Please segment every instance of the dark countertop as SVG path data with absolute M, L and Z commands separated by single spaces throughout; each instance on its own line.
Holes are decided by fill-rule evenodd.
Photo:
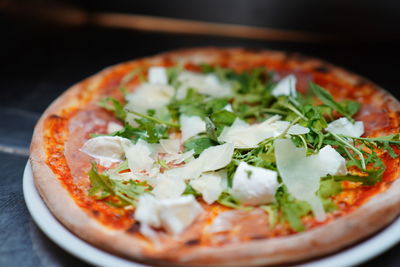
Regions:
M 48 25 L 33 25 L 25 23 L 7 25 L 7 31 L 2 31 L 2 40 L 0 54 L 1 63 L 0 96 L 0 252 L 0 266 L 82 266 L 87 265 L 61 249 L 44 235 L 33 222 L 25 205 L 22 192 L 22 178 L 23 170 L 28 158 L 27 153 L 34 124 L 46 107 L 69 86 L 109 65 L 139 57 L 153 54 L 168 50 L 186 47 L 211 45 L 224 46 L 242 46 L 296 51 L 322 58 L 336 64 L 343 66 L 372 80 L 399 97 L 398 63 L 400 58 L 397 43 L 331 44 L 308 45 L 302 44 L 272 43 L 224 38 L 156 34 L 119 30 L 110 30 L 86 27 L 80 28 L 59 28 Z M 400 243 L 390 250 L 361 266 L 400 266 Z

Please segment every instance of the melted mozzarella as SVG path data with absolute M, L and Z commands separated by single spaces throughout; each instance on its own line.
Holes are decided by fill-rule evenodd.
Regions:
M 128 102 L 126 106 L 127 110 L 132 110 L 141 113 L 146 113 L 150 109 L 158 110 L 158 109 L 162 108 L 168 104 L 176 91 L 170 86 L 162 84 L 156 84 L 142 83 L 133 93 L 127 94 L 126 98 Z
M 306 201 L 311 205 L 314 214 L 317 220 L 321 221 L 325 219 L 325 213 L 321 202 L 316 193 L 320 186 L 320 178 L 330 174 L 334 175 L 346 173 L 344 158 L 331 147 L 329 146 L 324 147 L 318 154 L 306 157 L 306 152 L 304 148 L 297 148 L 290 139 L 277 139 L 274 143 L 277 167 L 284 184 L 286 185 L 289 191 L 295 198 Z
M 226 97 L 232 95 L 232 90 L 230 84 L 221 82 L 216 75 L 212 74 L 206 74 L 206 75 L 198 73 L 186 71 L 182 71 L 178 76 L 178 80 L 182 85 L 178 88 L 177 94 L 177 98 L 181 99 L 185 98 L 188 89 L 193 89 L 199 92 L 199 93 L 206 94 L 213 97 Z
M 182 141 L 185 141 L 191 137 L 195 136 L 198 134 L 206 131 L 206 125 L 205 123 L 200 117 L 196 116 L 189 116 L 183 115 L 181 116 L 180 117 L 180 121 L 182 137 Z
M 150 67 L 148 71 L 148 79 L 149 83 L 154 84 L 161 84 L 165 85 L 168 84 L 168 79 L 166 71 L 167 70 L 163 67 Z
M 124 149 L 125 146 L 128 146 L 132 143 L 127 139 L 115 136 L 100 136 L 93 138 L 86 141 L 80 150 L 90 156 L 98 160 L 99 160 L 99 164 L 103 166 L 108 167 L 114 162 L 121 162 L 124 158 L 125 154 Z
M 354 124 L 346 118 L 342 117 L 328 124 L 327 128 L 325 128 L 325 130 L 332 133 L 345 135 L 353 137 L 360 137 L 364 132 L 364 125 L 362 121 L 356 121 Z
M 223 178 L 220 173 L 214 172 L 207 172 L 209 173 L 204 173 L 197 179 L 191 180 L 190 184 L 197 192 L 201 193 L 203 198 L 206 203 L 211 204 L 216 201 L 222 192 L 225 188 L 224 185 Z
M 288 75 L 277 83 L 277 85 L 273 88 L 272 93 L 272 95 L 276 97 L 279 96 L 283 95 L 287 96 L 291 95 L 296 96 L 296 77 L 293 75 Z
M 251 166 L 244 162 L 240 162 L 240 163 L 234 175 L 233 179 L 233 183 L 232 187 L 231 194 L 236 198 L 243 204 L 254 205 L 258 205 L 271 203 L 274 199 L 275 194 L 278 187 L 277 174 L 275 171 L 269 170 L 263 168 Z

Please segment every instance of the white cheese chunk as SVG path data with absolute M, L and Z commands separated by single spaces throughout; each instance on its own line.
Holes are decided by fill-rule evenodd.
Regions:
M 174 177 L 170 177 L 164 174 L 160 174 L 156 179 L 156 185 L 152 192 L 157 198 L 162 199 L 166 199 L 177 198 L 182 195 L 183 192 L 185 191 L 186 185 L 183 179 Z
M 364 125 L 362 121 L 356 121 L 354 124 L 346 118 L 342 117 L 328 124 L 327 128 L 325 128 L 325 130 L 332 133 L 345 135 L 353 137 L 360 137 L 364 132 Z
M 321 149 L 317 155 L 318 155 L 318 159 L 321 165 L 325 167 L 325 172 L 330 175 L 346 175 L 347 173 L 346 161 L 334 148 L 329 145 L 327 145 Z
M 212 74 L 203 74 L 187 71 L 182 71 L 178 76 L 178 81 L 182 84 L 178 89 L 176 98 L 181 99 L 185 98 L 188 89 L 193 89 L 199 92 L 199 93 L 206 94 L 213 97 L 226 97 L 232 94 L 231 84 L 225 82 L 221 82 L 216 75 Z
M 318 154 L 306 157 L 306 152 L 304 148 L 297 148 L 290 139 L 279 139 L 274 141 L 275 154 L 276 162 L 279 173 L 282 178 L 283 182 L 287 187 L 290 193 L 297 199 L 307 201 L 311 206 L 314 214 L 317 220 L 321 221 L 325 219 L 325 212 L 321 202 L 316 193 L 320 186 L 320 178 L 330 174 L 343 174 L 347 173 L 344 158 L 331 147 L 329 146 L 324 147 Z
M 107 167 L 109 167 L 112 163 L 116 162 L 120 162 L 125 158 L 124 146 L 128 146 L 132 143 L 127 139 L 115 136 L 99 136 L 94 138 L 93 138 L 86 141 L 80 150 L 90 156 L 98 160 L 100 165 Z
M 180 150 L 181 143 L 180 142 L 178 139 L 162 139 L 161 138 L 160 143 L 163 149 L 163 152 L 170 154 L 177 154 Z
M 194 222 L 197 217 L 201 214 L 203 210 L 199 203 L 195 199 L 192 195 L 184 196 L 177 198 L 160 200 L 149 194 L 145 194 L 140 196 L 135 213 L 135 219 L 139 221 L 144 225 L 148 225 L 156 228 L 163 227 L 169 234 L 177 235 L 181 233 Z
M 277 85 L 273 88 L 272 93 L 273 96 L 277 97 L 283 95 L 287 96 L 291 95 L 296 96 L 296 77 L 293 75 L 288 75 L 277 83 Z
M 109 134 L 112 133 L 119 131 L 123 129 L 123 126 L 121 124 L 114 122 L 109 122 L 107 126 L 107 131 Z
M 217 170 L 222 168 L 229 164 L 231 162 L 234 150 L 234 145 L 230 143 L 226 143 L 222 145 L 213 146 L 206 149 L 200 154 L 197 160 L 201 160 L 204 162 L 202 171 L 204 172 Z
M 181 116 L 180 117 L 180 121 L 182 137 L 182 141 L 185 141 L 191 137 L 195 136 L 198 134 L 206 131 L 206 125 L 205 123 L 200 117 L 196 116 L 189 116 L 183 115 Z
M 243 204 L 254 205 L 258 205 L 271 203 L 274 199 L 275 194 L 278 187 L 277 174 L 275 171 L 270 170 L 258 167 L 251 166 L 244 162 L 240 162 L 240 163 L 234 175 L 233 179 L 233 183 L 232 187 L 231 194 L 236 198 Z
M 148 79 L 149 83 L 154 84 L 161 84 L 165 85 L 168 84 L 168 79 L 166 71 L 167 70 L 163 67 L 150 67 L 148 71 Z
M 206 203 L 211 204 L 215 202 L 225 188 L 224 186 L 223 177 L 221 177 L 221 173 L 217 172 L 206 172 L 208 173 L 204 173 L 197 179 L 195 179 L 190 182 L 190 184 L 197 192 L 201 193 L 203 198 Z
M 151 226 L 157 228 L 161 227 L 161 221 L 159 215 L 159 200 L 158 200 L 153 196 L 149 194 L 144 194 L 139 197 L 139 198 L 135 212 L 134 217 L 135 215 L 135 219 L 139 221 L 143 224 Z
M 180 198 L 172 199 L 167 199 L 160 202 L 160 208 L 159 213 L 161 222 L 164 229 L 168 232 L 172 234 L 177 235 L 183 232 L 187 227 L 191 225 L 198 216 L 203 212 L 202 208 L 192 195 L 185 196 L 181 196 Z
M 164 107 L 169 103 L 175 92 L 174 88 L 170 86 L 161 84 L 155 84 L 143 83 L 132 93 L 128 94 L 126 97 L 127 102 L 126 109 L 131 110 L 141 113 L 146 114 L 147 110 L 152 109 L 157 110 Z
M 151 157 L 152 153 L 152 147 L 146 142 L 141 139 L 140 138 L 136 144 L 129 144 L 128 146 L 124 146 L 125 154 L 128 161 L 128 165 L 131 170 L 131 171 L 135 172 L 148 171 L 153 167 L 154 159 Z

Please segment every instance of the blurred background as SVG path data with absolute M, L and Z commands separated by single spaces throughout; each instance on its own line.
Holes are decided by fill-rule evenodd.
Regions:
M 173 49 L 197 46 L 240 46 L 295 51 L 327 60 L 364 76 L 396 94 L 399 87 L 398 73 L 400 69 L 400 2 L 385 0 L 376 1 L 306 0 L 300 1 L 264 0 L 147 0 L 143 1 L 125 0 L 54 0 L 8 1 L 0 0 L 1 64 L 0 99 L 7 99 L 5 105 L 40 112 L 57 96 L 70 85 L 112 64 Z
M 70 266 L 82 263 L 58 248 L 39 231 L 28 214 L 22 197 L 21 180 L 23 169 L 27 159 L 32 130 L 39 116 L 52 101 L 70 86 L 112 64 L 179 48 L 206 46 L 228 46 L 282 50 L 301 53 L 323 59 L 343 67 L 368 78 L 400 98 L 400 1 L 382 0 L 378 1 L 310 0 L 285 1 L 280 0 L 114 0 L 0 0 L 0 170 L 1 175 L 0 186 L 0 266 Z M 388 252 L 363 266 L 400 266 L 399 244 Z

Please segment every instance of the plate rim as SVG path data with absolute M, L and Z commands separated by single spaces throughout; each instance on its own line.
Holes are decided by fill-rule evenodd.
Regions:
M 55 218 L 41 197 L 34 183 L 29 159 L 25 166 L 23 176 L 23 194 L 25 202 L 29 212 L 35 223 L 47 237 L 67 252 L 90 264 L 103 266 L 138 267 L 144 267 L 148 266 L 115 255 L 100 249 L 81 239 L 71 232 Z M 400 216 L 392 223 L 376 234 L 357 244 L 332 255 L 327 256 L 299 264 L 297 266 L 312 267 L 317 267 L 322 266 L 326 267 L 347 266 L 351 266 L 363 263 L 379 255 L 400 242 Z

